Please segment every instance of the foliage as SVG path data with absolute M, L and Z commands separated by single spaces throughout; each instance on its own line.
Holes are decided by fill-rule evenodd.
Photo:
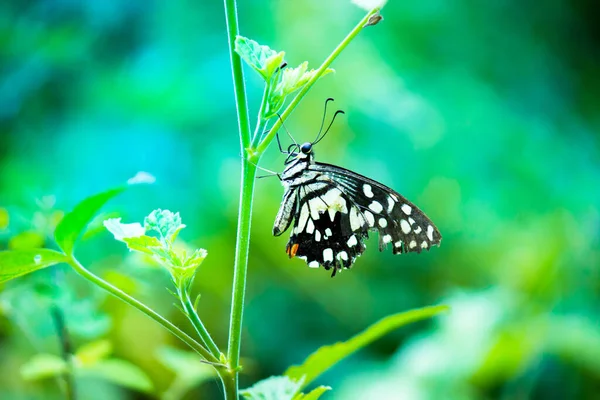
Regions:
M 352 270 L 333 279 L 286 257 L 285 238 L 272 238 L 271 228 L 282 190 L 277 179 L 259 179 L 256 183 L 243 322 L 241 387 L 281 373 L 325 343 L 346 339 L 385 316 L 431 304 L 450 304 L 453 312 L 390 333 L 336 365 L 312 383 L 332 387 L 320 398 L 349 400 L 395 396 L 414 399 L 500 399 L 595 398 L 598 392 L 600 348 L 598 270 L 599 261 L 598 162 L 598 75 L 596 13 L 592 3 L 458 2 L 389 2 L 382 11 L 383 21 L 360 32 L 335 60 L 335 71 L 305 93 L 306 85 L 289 94 L 279 112 L 286 124 L 278 129 L 283 142 L 313 140 L 322 119 L 324 98 L 334 97 L 336 106 L 346 111 L 316 148 L 319 160 L 350 168 L 390 185 L 424 209 L 444 234 L 442 247 L 429 254 L 396 256 L 376 250 L 376 237 Z M 62 369 L 61 340 L 49 310 L 58 305 L 63 312 L 74 352 L 99 341 L 110 341 L 112 351 L 104 358 L 127 361 L 148 376 L 153 388 L 148 394 L 98 374 L 78 377 L 80 397 L 92 400 L 143 398 L 223 398 L 214 369 L 154 320 L 73 272 L 53 240 L 58 222 L 85 197 L 119 185 L 134 170 L 152 171 L 158 182 L 122 192 L 62 238 L 63 248 L 93 274 L 173 322 L 200 343 L 200 336 L 188 318 L 194 308 L 221 351 L 225 352 L 238 211 L 239 159 L 247 153 L 234 150 L 237 121 L 231 88 L 222 4 L 207 2 L 54 2 L 6 0 L 0 6 L 2 73 L 0 90 L 0 251 L 1 294 L 0 299 L 0 398 L 63 400 L 63 377 L 23 380 L 20 371 L 37 357 L 51 356 L 39 369 Z M 331 2 L 238 2 L 241 34 L 280 54 L 289 65 L 277 74 L 278 63 L 272 63 L 273 98 L 263 108 L 264 124 L 250 124 L 261 141 L 271 134 L 278 118 L 265 110 L 278 108 L 284 70 L 297 71 L 296 76 L 321 69 L 321 63 L 364 13 L 359 9 L 339 0 Z M 142 226 L 145 215 L 158 208 L 178 211 L 187 226 L 178 236 L 172 251 L 189 254 L 202 247 L 210 251 L 190 288 L 191 302 L 179 300 L 168 270 L 157 265 L 145 242 L 132 252 L 106 231 L 102 222 L 113 217 Z M 281 171 L 283 158 L 271 141 L 245 144 L 262 158 L 249 160 L 269 170 Z M 247 110 L 257 118 L 266 79 L 247 64 Z M 185 353 L 190 375 L 174 370 L 161 354 L 165 346 Z M 34 264 L 40 248 L 57 264 Z M 303 104 L 285 113 L 300 93 Z M 158 240 L 158 231 L 145 234 Z M 371 7 L 369 0 L 354 2 Z

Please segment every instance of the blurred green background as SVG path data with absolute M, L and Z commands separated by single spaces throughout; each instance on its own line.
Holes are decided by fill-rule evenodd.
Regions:
M 375 238 L 352 270 L 332 279 L 326 271 L 308 269 L 302 260 L 289 260 L 284 250 L 288 234 L 272 238 L 271 229 L 283 190 L 276 178 L 257 182 L 244 330 L 242 387 L 283 371 L 322 345 L 346 339 L 387 314 L 432 304 L 450 304 L 451 314 L 401 329 L 339 364 L 318 381 L 334 388 L 323 399 L 600 399 L 599 153 L 600 101 L 600 31 L 593 0 L 531 2 L 527 1 L 392 1 L 383 9 L 384 22 L 363 31 L 333 65 L 337 72 L 320 80 L 285 125 L 298 141 L 312 140 L 318 129 L 326 97 L 335 97 L 335 106 L 347 111 L 316 149 L 318 160 L 344 166 L 391 186 L 420 206 L 436 223 L 444 237 L 441 247 L 427 253 L 396 256 L 377 252 Z M 198 276 L 196 288 L 201 294 L 200 313 L 220 346 L 225 348 L 236 228 L 240 156 L 222 3 L 218 1 L 78 0 L 3 0 L 0 6 L 0 249 L 53 246 L 51 234 L 60 215 L 85 197 L 118 185 L 142 169 L 156 176 L 157 184 L 131 190 L 105 207 L 103 217 L 119 214 L 127 222 L 141 221 L 154 207 L 179 211 L 187 227 L 180 237 L 190 247 L 205 247 L 210 253 Z M 220 399 L 219 384 L 198 374 L 185 386 L 177 369 L 195 362 L 173 349 L 182 345 L 148 318 L 103 293 L 61 265 L 3 285 L 0 295 L 0 399 L 63 399 L 59 381 L 26 375 L 29 368 L 43 367 L 39 354 L 61 355 L 49 306 L 57 301 L 64 310 L 74 347 L 89 346 L 94 357 L 115 362 L 125 371 L 117 377 L 101 371 L 77 377 L 81 399 L 150 399 L 167 390 L 174 398 Z M 345 0 L 239 1 L 240 33 L 285 53 L 292 67 L 305 60 L 316 68 L 365 13 Z M 174 306 L 166 273 L 130 253 L 97 223 L 76 250 L 88 267 L 192 331 Z M 247 68 L 246 73 L 252 122 L 263 90 L 259 77 Z M 128 373 L 146 375 L 155 389 L 115 384 Z M 284 158 L 272 145 L 261 166 L 281 171 Z M 175 395 L 174 382 L 192 389 L 183 397 Z

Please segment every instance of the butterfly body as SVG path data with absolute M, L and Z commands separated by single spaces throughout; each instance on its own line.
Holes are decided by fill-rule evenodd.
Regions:
M 280 177 L 285 190 L 282 202 L 273 227 L 273 234 L 278 237 L 294 223 L 286 251 L 290 258 L 297 257 L 306 261 L 309 267 L 316 268 L 323 266 L 326 270 L 333 269 L 332 276 L 344 268 L 350 268 L 358 257 L 365 251 L 369 231 L 378 231 L 380 252 L 391 243 L 394 254 L 409 252 L 420 252 L 440 243 L 441 235 L 433 223 L 417 207 L 395 191 L 380 183 L 346 169 L 328 164 L 315 162 L 311 143 L 305 143 L 289 154 L 286 167 Z

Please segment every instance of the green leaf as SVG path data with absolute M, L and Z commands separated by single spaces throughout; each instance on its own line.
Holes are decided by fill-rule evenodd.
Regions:
M 246 63 L 256 71 L 268 82 L 277 69 L 282 63 L 284 59 L 285 53 L 276 51 L 267 46 L 261 45 L 255 41 L 241 36 L 237 36 L 235 42 L 235 50 Z
M 80 373 L 83 375 L 91 376 L 103 379 L 123 387 L 143 392 L 151 392 L 153 389 L 153 384 L 149 377 L 145 373 L 145 372 L 135 365 L 127 361 L 118 359 L 107 359 L 94 364 L 88 367 L 80 369 Z
M 308 62 L 303 62 L 298 67 L 292 68 L 289 67 L 283 70 L 281 76 L 274 89 L 270 91 L 266 109 L 263 117 L 267 119 L 276 116 L 278 111 L 282 108 L 288 95 L 289 95 L 300 89 L 307 84 L 310 79 L 318 72 L 314 69 L 308 70 Z M 319 78 L 335 71 L 328 67 Z
M 155 254 L 154 249 L 163 247 L 160 242 L 156 237 L 154 237 L 143 235 L 143 236 L 132 238 L 126 238 L 123 240 L 127 245 L 130 250 L 142 252 L 148 254 Z
M 273 376 L 258 382 L 251 387 L 240 392 L 245 399 L 250 400 L 292 400 L 298 392 L 303 384 L 303 380 L 296 381 L 286 376 Z
M 42 353 L 34 356 L 31 359 L 21 366 L 20 370 L 20 374 L 23 380 L 30 381 L 44 379 L 61 375 L 67 371 L 67 366 L 65 361 L 61 358 L 55 355 Z
M 60 248 L 68 255 L 72 255 L 75 242 L 82 233 L 88 224 L 103 205 L 109 200 L 124 191 L 127 187 L 119 187 L 121 188 L 112 189 L 99 194 L 94 195 L 87 198 L 80 203 L 70 212 L 65 215 L 56 228 L 55 233 L 55 239 Z
M 68 261 L 65 255 L 56 251 L 48 249 L 28 249 L 26 250 L 13 250 L 0 252 L 0 283 L 4 282 L 52 265 Z
M 80 363 L 82 367 L 90 366 L 109 356 L 112 352 L 112 343 L 104 338 L 103 340 L 99 340 L 85 344 L 78 348 L 77 352 L 75 353 L 75 357 Z
M 308 357 L 302 365 L 296 366 L 291 366 L 284 374 L 295 381 L 304 380 L 304 387 L 312 382 L 319 376 L 342 359 L 348 356 L 386 334 L 400 327 L 435 315 L 449 309 L 447 306 L 432 306 L 396 314 L 386 317 L 372 325 L 368 328 L 345 342 L 339 342 L 335 344 L 322 347 Z
M 294 400 L 315 400 L 319 399 L 322 395 L 324 393 L 332 389 L 328 386 L 319 386 L 311 391 L 311 392 L 307 394 L 301 393 L 297 394 L 294 398 Z
M 103 224 L 107 230 L 108 230 L 112 233 L 116 240 L 122 241 L 126 238 L 136 238 L 145 235 L 146 229 L 139 223 L 135 223 L 125 224 L 121 223 L 121 218 L 110 218 L 103 221 Z

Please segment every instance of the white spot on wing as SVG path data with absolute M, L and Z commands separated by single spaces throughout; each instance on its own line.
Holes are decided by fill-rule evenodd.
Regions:
M 364 211 L 364 213 L 363 213 L 366 218 L 369 225 L 369 226 L 373 227 L 375 222 L 374 217 L 372 213 L 368 211 Z
M 421 248 L 426 248 L 428 247 L 428 243 L 425 241 L 424 240 L 421 244 Z
M 428 225 L 427 232 L 427 236 L 430 241 L 434 240 L 433 239 L 433 235 L 434 229 L 432 225 Z
M 378 222 L 381 228 L 386 228 L 387 226 L 387 220 L 384 218 L 380 218 Z
M 412 211 L 412 207 L 411 207 L 407 204 L 403 204 L 401 207 L 402 211 L 407 215 L 410 215 Z
M 395 205 L 395 201 L 392 196 L 388 196 L 387 199 L 388 203 L 388 207 L 387 212 L 390 213 L 391 213 Z
M 326 248 L 328 249 L 323 250 L 323 256 L 324 262 L 329 262 L 333 261 L 333 250 L 330 248 Z
M 417 227 L 414 232 L 416 233 L 414 234 L 419 234 L 422 230 L 421 226 L 417 226 Z
M 352 235 L 347 242 L 347 244 L 349 247 L 353 247 L 354 246 L 358 243 L 355 235 Z
M 310 214 L 308 209 L 308 205 L 305 203 L 302 207 L 300 211 L 300 216 L 298 222 L 298 231 L 303 231 L 305 227 L 305 225 L 308 219 Z
M 342 252 L 339 252 L 337 256 L 339 256 L 337 257 L 343 260 L 346 261 L 348 260 L 348 254 L 344 251 L 340 251 Z
M 411 226 L 415 224 L 415 220 L 411 217 L 409 217 L 408 220 L 411 225 Z
M 415 240 L 411 240 L 410 244 L 409 242 L 409 247 L 411 248 L 415 248 L 417 246 L 417 242 Z
M 382 238 L 384 243 L 386 243 L 386 244 L 391 242 L 392 240 L 392 239 L 391 235 L 387 234 L 389 235 L 382 236 L 384 237 Z
M 314 224 L 312 220 L 313 219 L 309 219 L 306 226 L 306 231 L 308 234 L 312 234 L 314 232 L 315 228 Z
M 365 221 L 364 220 L 364 219 L 355 206 L 352 206 L 350 212 L 350 224 L 352 231 L 356 231 L 360 229 L 363 225 Z
M 326 228 L 325 233 L 326 238 L 332 236 L 332 232 L 330 228 Z
M 395 248 L 396 247 L 400 247 L 402 246 L 402 242 L 401 240 L 394 243 Z
M 320 231 L 316 230 L 315 231 L 315 241 L 319 242 L 321 239 L 321 235 Z
M 318 268 L 319 266 L 319 262 L 317 261 L 312 261 L 307 265 L 311 268 Z
M 407 221 L 403 219 L 400 222 L 400 226 L 402 230 L 403 233 L 406 234 L 410 233 L 411 229 L 411 227 Z
M 379 202 L 375 201 L 373 201 L 368 207 L 372 210 L 377 213 L 381 213 L 383 211 L 383 207 Z
M 363 191 L 365 195 L 369 198 L 372 198 L 374 195 L 372 191 L 372 187 L 368 184 L 364 184 L 363 187 Z

